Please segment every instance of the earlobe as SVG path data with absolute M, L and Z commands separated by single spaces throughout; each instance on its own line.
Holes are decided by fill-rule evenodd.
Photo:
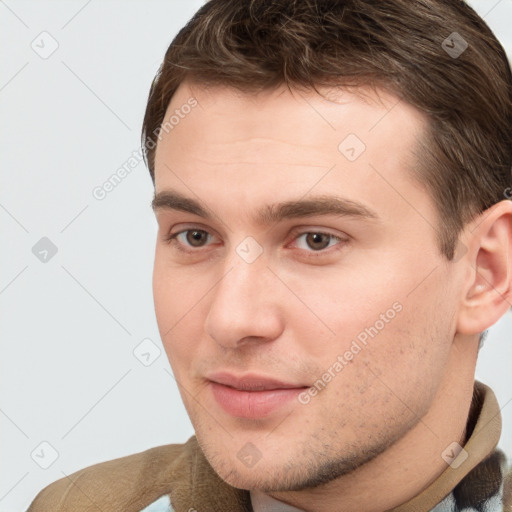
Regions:
M 457 331 L 463 334 L 475 334 L 486 330 L 500 319 L 512 305 L 512 201 L 504 200 L 485 211 L 467 227 L 469 252 L 463 262 L 471 267 L 469 282 L 466 283 L 459 311 Z

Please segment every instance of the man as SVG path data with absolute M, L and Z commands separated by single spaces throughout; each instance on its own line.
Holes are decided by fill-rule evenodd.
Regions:
M 37 496 L 28 511 L 294 511 L 325 512 L 512 510 L 507 457 L 496 448 L 501 428 L 500 410 L 492 390 L 473 379 L 481 335 L 510 308 L 512 293 L 512 76 L 504 51 L 484 22 L 463 2 L 452 0 L 280 0 L 209 0 L 177 35 L 151 88 L 143 128 L 143 144 L 156 193 L 152 204 L 158 223 L 153 285 L 158 328 L 195 433 L 186 443 L 163 446 L 87 468 L 50 485 Z

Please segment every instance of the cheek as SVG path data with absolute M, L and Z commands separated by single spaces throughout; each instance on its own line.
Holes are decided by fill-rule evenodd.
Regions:
M 199 342 L 204 325 L 197 318 L 198 307 L 202 297 L 207 293 L 208 288 L 203 280 L 191 280 L 189 276 L 175 268 L 171 268 L 165 261 L 159 258 L 157 249 L 153 274 L 153 296 L 157 323 L 162 341 L 172 368 L 176 371 L 175 362 L 185 362 L 191 359 Z
M 199 302 L 208 289 L 207 276 L 202 270 L 198 269 L 192 272 L 188 269 L 173 263 L 168 255 L 167 248 L 157 245 L 153 272 L 153 294 L 156 316 L 160 329 L 166 332 L 181 321 Z
M 367 368 L 362 374 L 373 380 L 371 370 L 399 386 L 411 379 L 419 382 L 424 378 L 423 388 L 428 387 L 432 376 L 438 376 L 447 357 L 451 339 L 451 317 L 449 300 L 444 290 L 447 285 L 447 279 L 439 268 L 430 275 L 437 263 L 424 263 L 419 269 L 416 261 L 410 262 L 396 259 L 392 262 L 375 258 L 373 264 L 366 264 L 358 268 L 343 268 L 320 277 L 308 275 L 296 276 L 289 275 L 287 281 L 310 311 L 297 301 L 298 306 L 287 306 L 287 325 L 296 327 L 295 338 L 304 342 L 303 347 L 305 354 L 317 362 L 319 368 L 326 370 L 338 360 L 347 369 Z
M 372 271 L 371 267 L 341 267 L 326 269 L 324 271 L 281 274 L 289 286 L 300 300 L 294 300 L 292 296 L 285 307 L 288 314 L 286 320 L 291 321 L 291 325 L 300 325 L 316 333 L 316 340 L 321 337 L 329 344 L 333 345 L 337 343 L 341 345 L 377 323 L 378 331 L 388 329 L 389 324 L 399 322 L 400 313 L 404 308 L 404 294 L 399 282 L 391 272 L 384 272 L 379 269 Z

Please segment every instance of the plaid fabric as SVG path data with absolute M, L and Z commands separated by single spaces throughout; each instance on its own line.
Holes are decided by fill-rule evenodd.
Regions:
M 512 486 L 512 474 L 509 467 L 507 476 L 506 469 L 506 458 L 500 450 L 495 450 L 492 454 L 478 465 L 454 488 L 452 492 L 435 507 L 430 512 L 512 512 L 511 494 Z

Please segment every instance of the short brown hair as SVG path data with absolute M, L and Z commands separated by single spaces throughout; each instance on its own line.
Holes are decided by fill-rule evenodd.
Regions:
M 202 85 L 228 85 L 245 92 L 255 92 L 285 84 L 290 88 L 307 88 L 367 85 L 384 88 L 417 108 L 427 116 L 429 123 L 417 154 L 419 168 L 412 171 L 432 196 L 439 216 L 437 234 L 440 250 L 449 260 L 453 259 L 458 236 L 464 225 L 480 213 L 506 197 L 511 185 L 512 153 L 512 75 L 505 51 L 485 22 L 465 2 L 458 0 L 208 0 L 175 37 L 151 86 L 142 131 L 142 143 L 147 165 L 154 183 L 155 136 L 162 124 L 166 110 L 178 86 L 186 79 Z

